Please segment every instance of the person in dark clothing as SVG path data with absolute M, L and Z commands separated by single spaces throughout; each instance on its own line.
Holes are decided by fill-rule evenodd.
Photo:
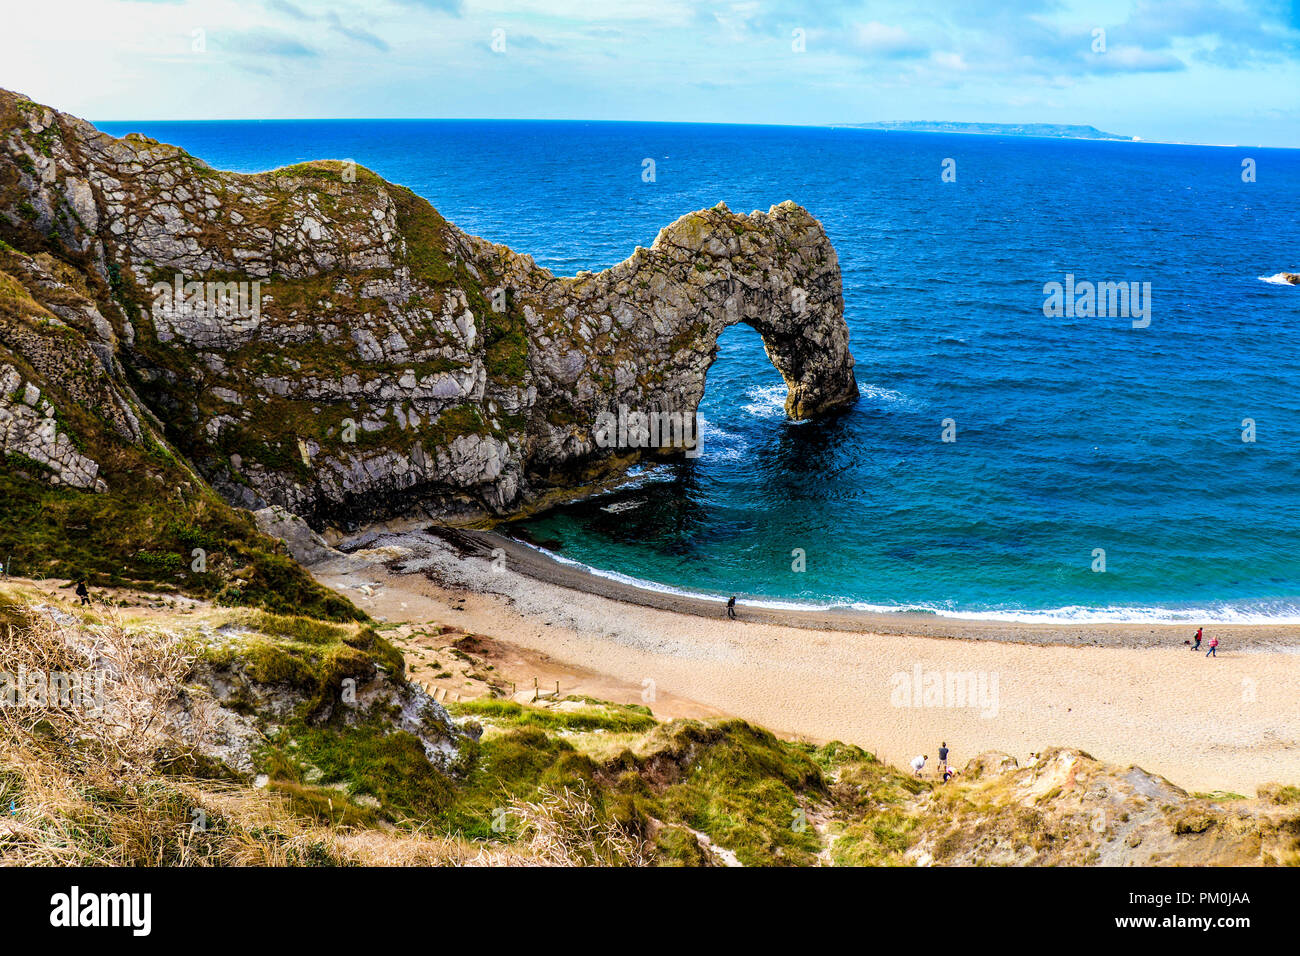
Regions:
M 736 619 L 735 607 L 736 603 L 736 597 L 732 596 L 728 601 L 726 607 L 727 615 L 729 619 Z
M 948 766 L 948 757 L 949 751 L 945 741 L 939 749 L 938 754 L 939 763 L 941 771 L 946 770 Z
M 78 582 L 75 591 L 76 595 L 78 596 L 82 605 L 89 605 L 90 603 L 89 593 L 84 580 Z
M 1194 641 L 1193 650 L 1199 650 L 1202 643 L 1203 628 L 1198 628 L 1198 629 L 1194 637 Z

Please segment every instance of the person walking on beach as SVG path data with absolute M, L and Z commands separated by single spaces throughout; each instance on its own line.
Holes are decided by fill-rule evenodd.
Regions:
M 84 580 L 80 580 L 77 585 L 75 591 L 80 600 L 80 605 L 90 605 L 89 593 Z
M 941 772 L 948 770 L 948 759 L 949 749 L 944 741 L 938 751 L 939 768 Z
M 1214 656 L 1217 660 L 1217 647 L 1219 643 L 1217 636 L 1212 636 L 1208 643 L 1209 649 L 1206 654 L 1207 657 Z
M 1199 650 L 1202 643 L 1203 628 L 1198 628 L 1198 629 L 1194 637 L 1194 641 L 1193 650 Z
M 726 607 L 726 612 L 729 619 L 735 620 L 737 616 L 735 610 L 736 602 L 736 598 L 733 594 L 728 601 Z

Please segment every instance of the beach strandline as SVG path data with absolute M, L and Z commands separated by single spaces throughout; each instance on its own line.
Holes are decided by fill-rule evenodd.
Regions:
M 606 691 L 626 702 L 656 704 L 656 696 L 748 720 L 781 734 L 817 742 L 837 739 L 863 746 L 897 767 L 947 741 L 958 766 L 981 751 L 1003 750 L 1021 761 L 1054 745 L 1077 747 L 1108 763 L 1140 766 L 1192 791 L 1231 791 L 1251 796 L 1261 783 L 1300 781 L 1300 629 L 1293 626 L 1213 625 L 1221 642 L 1219 658 L 1207 659 L 1182 643 L 1195 629 L 1185 624 L 1043 624 L 743 606 L 738 622 L 724 620 L 723 602 L 646 589 L 562 563 L 527 545 L 485 532 L 368 534 L 354 554 L 312 567 L 318 579 L 348 595 L 369 613 L 394 621 L 440 621 L 482 634 L 587 674 L 604 675 Z

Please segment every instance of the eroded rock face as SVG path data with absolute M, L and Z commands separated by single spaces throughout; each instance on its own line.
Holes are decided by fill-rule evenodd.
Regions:
M 80 453 L 66 432 L 59 429 L 54 406 L 41 397 L 40 389 L 30 382 L 25 382 L 22 375 L 12 366 L 0 362 L 0 455 L 20 455 L 43 469 L 51 483 L 83 489 L 102 490 L 103 482 L 97 479 L 99 464 Z
M 320 535 L 313 531 L 302 519 L 279 506 L 271 506 L 252 513 L 261 533 L 284 542 L 293 558 L 301 564 L 309 565 L 340 556 Z
M 757 330 L 789 389 L 785 410 L 795 419 L 822 415 L 857 400 L 836 255 L 822 227 L 809 213 L 789 201 L 744 217 L 720 206 L 684 216 L 664 229 L 652 245 L 605 272 L 559 279 L 528 257 L 463 233 L 413 193 L 348 164 L 322 161 L 251 176 L 216 171 L 180 150 L 136 135 L 117 140 L 80 121 L 0 90 L 0 233 L 28 264 L 39 255 L 81 269 L 86 305 L 69 321 L 122 385 L 167 426 L 167 436 L 229 500 L 256 509 L 278 504 L 317 526 L 422 514 L 509 513 L 546 491 L 617 474 L 650 450 L 604 443 L 596 429 L 602 413 L 633 412 L 694 415 L 723 329 L 743 321 Z M 48 309 L 32 278 L 15 278 Z

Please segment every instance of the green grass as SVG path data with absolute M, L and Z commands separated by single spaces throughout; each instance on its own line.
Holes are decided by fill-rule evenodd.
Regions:
M 920 818 L 895 809 L 885 809 L 875 812 L 865 821 L 852 823 L 844 827 L 833 844 L 831 855 L 836 866 L 873 866 L 896 865 L 902 863 L 902 855 L 911 844 L 920 825 Z
M 563 711 L 524 705 L 511 701 L 487 698 L 450 704 L 448 710 L 456 717 L 469 716 L 483 718 L 502 725 L 535 727 L 545 730 L 582 732 L 603 731 L 622 733 L 645 731 L 657 724 L 653 717 L 636 709 L 613 704 L 572 711 Z
M 914 790 L 903 776 L 857 748 L 836 744 L 821 748 L 787 742 L 742 721 L 680 721 L 658 726 L 642 709 L 594 702 L 590 711 L 564 712 L 481 698 L 449 707 L 457 717 L 476 717 L 493 726 L 477 745 L 468 747 L 460 769 L 453 777 L 454 800 L 428 821 L 437 831 L 482 840 L 511 841 L 517 834 L 493 826 L 498 814 L 514 800 L 533 800 L 545 791 L 566 788 L 586 792 L 602 819 L 616 821 L 631 833 L 649 833 L 651 817 L 660 823 L 653 845 L 660 864 L 700 865 L 709 861 L 692 831 L 704 833 L 718 846 L 731 851 L 746 865 L 806 865 L 814 862 L 825 844 L 809 817 L 819 809 L 838 808 L 859 818 L 851 828 L 839 827 L 835 858 L 844 863 L 898 863 L 917 824 L 901 803 Z M 589 741 L 562 736 L 573 732 L 631 734 L 636 747 L 611 758 L 597 758 L 582 749 Z M 828 772 L 851 776 L 853 782 L 828 782 Z
M 48 485 L 14 468 L 0 469 L 0 499 L 5 502 L 6 519 L 0 526 L 0 561 L 8 557 L 11 574 L 33 577 L 86 578 L 92 586 L 137 586 L 209 598 L 226 605 L 258 607 L 281 613 L 300 613 L 336 621 L 362 621 L 366 615 L 344 598 L 318 584 L 282 550 L 282 546 L 259 533 L 250 514 L 229 507 L 207 491 L 187 501 L 168 494 L 169 487 L 148 480 L 144 466 L 137 472 L 110 473 L 110 491 L 104 494 Z M 191 571 L 193 548 L 205 547 L 207 572 Z
M 455 263 L 448 260 L 445 248 L 448 224 L 429 203 L 405 187 L 393 186 L 390 192 L 396 206 L 398 228 L 406 240 L 407 264 L 413 275 L 431 286 L 438 287 L 456 278 Z
M 308 617 L 257 614 L 245 624 L 258 632 L 216 644 L 197 647 L 199 654 L 217 667 L 241 667 L 249 679 L 259 684 L 279 686 L 295 693 L 303 702 L 298 709 L 298 718 L 311 719 L 332 713 L 342 698 L 345 680 L 352 679 L 359 685 L 373 679 L 381 668 L 397 684 L 405 681 L 405 662 L 400 652 L 370 627 L 344 627 Z
M 1191 795 L 1198 799 L 1202 799 L 1214 801 L 1221 801 L 1244 800 L 1249 798 L 1244 795 L 1233 792 L 1219 790 L 1210 792 L 1195 792 Z
M 426 431 L 435 447 L 444 447 L 451 444 L 457 437 L 470 434 L 489 434 L 489 429 L 476 406 L 471 404 L 462 404 L 446 409 L 431 423 Z
M 507 311 L 499 312 L 489 308 L 482 314 L 481 322 L 484 329 L 485 363 L 489 378 L 504 384 L 521 384 L 528 369 L 527 359 L 529 348 L 528 332 L 522 313 L 513 301 L 513 296 L 507 294 Z
M 369 188 L 372 192 L 376 186 L 382 183 L 381 178 L 363 166 L 353 163 L 349 170 L 356 175 L 351 183 L 344 179 L 345 171 L 349 169 L 346 162 L 341 160 L 314 160 L 277 168 L 262 175 L 271 180 L 296 179 L 314 180 L 323 183 L 338 183 L 348 187 Z
M 427 761 L 422 744 L 414 735 L 377 726 L 341 727 L 317 727 L 298 722 L 279 731 L 273 742 L 258 754 L 259 769 L 270 777 L 272 788 L 287 795 L 297 810 L 323 822 L 374 825 L 375 819 L 415 827 L 442 814 L 456 799 L 451 779 Z M 378 806 L 365 805 L 354 800 L 358 796 L 371 798 Z
M 313 644 L 325 644 L 341 642 L 351 633 L 350 629 L 318 619 L 300 615 L 279 615 L 263 612 L 253 615 L 249 623 L 253 627 L 264 634 L 290 638 L 299 642 Z
M 668 817 L 709 835 L 716 843 L 733 851 L 745 865 L 806 865 L 813 862 L 820 847 L 819 837 L 807 817 L 807 803 L 829 796 L 822 773 L 808 753 L 742 721 L 727 721 L 711 726 L 692 721 L 671 723 L 650 737 L 656 752 L 651 761 L 671 760 L 683 776 L 654 801 Z

